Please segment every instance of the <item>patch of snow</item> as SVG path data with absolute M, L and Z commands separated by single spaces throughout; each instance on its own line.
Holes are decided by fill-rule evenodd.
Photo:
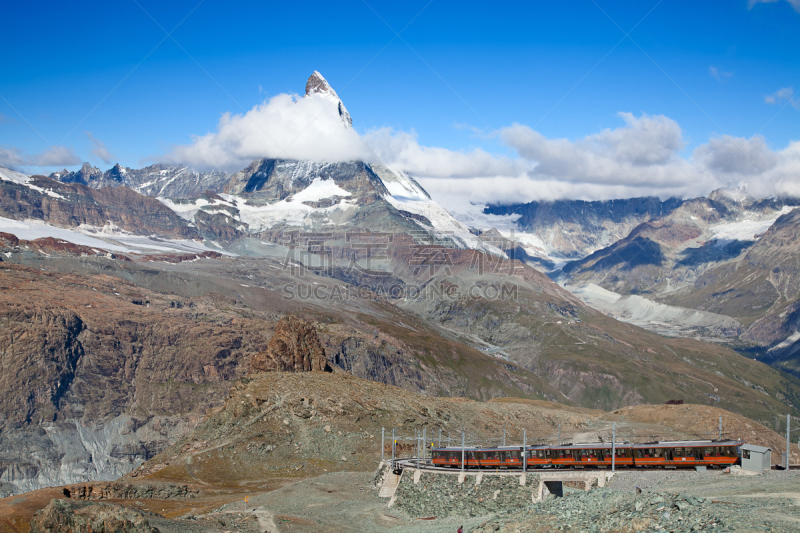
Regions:
M 203 206 L 211 205 L 211 203 L 201 197 L 194 200 L 186 202 L 175 202 L 169 198 L 158 197 L 157 199 L 163 204 L 174 212 L 180 217 L 192 223 L 196 214 Z
M 27 185 L 29 181 L 30 177 L 24 174 L 8 169 L 4 167 L 0 167 L 0 180 L 9 181 L 25 185 Z
M 294 195 L 293 200 L 297 202 L 304 202 L 309 201 L 313 202 L 336 196 L 343 196 L 341 197 L 351 196 L 350 192 L 343 189 L 336 184 L 333 179 L 324 179 L 316 177 L 308 187 Z
M 788 337 L 783 341 L 777 345 L 769 349 L 768 351 L 771 351 L 786 348 L 790 346 L 799 340 L 800 340 L 800 331 L 797 331 Z
M 66 199 L 65 197 L 51 190 L 46 189 L 33 185 L 29 183 L 24 184 L 29 188 L 36 191 L 41 193 L 46 194 L 51 197 L 61 199 Z
M 454 217 L 442 206 L 430 198 L 426 192 L 405 173 L 383 166 L 389 173 L 381 173 L 380 177 L 389 194 L 385 199 L 396 208 L 416 215 L 420 215 L 429 220 L 438 237 L 449 237 L 462 247 L 483 250 L 494 255 L 505 256 L 504 252 L 496 246 L 484 242 L 479 238 L 471 233 L 468 227 Z M 422 222 L 416 222 L 425 229 L 431 229 Z
M 588 284 L 582 287 L 565 286 L 565 288 L 577 296 L 589 306 L 621 321 L 630 323 L 661 334 L 671 336 L 685 336 L 708 335 L 707 340 L 721 340 L 736 334 L 742 324 L 730 317 L 713 313 L 658 303 L 637 295 L 624 296 L 593 284 Z
M 198 211 L 202 210 L 212 212 L 218 210 L 222 210 L 226 207 L 233 207 L 236 205 L 228 201 L 220 202 L 216 200 L 210 201 L 203 198 L 199 198 L 189 201 L 176 202 L 169 198 L 160 197 L 156 198 L 163 204 L 174 212 L 180 217 L 190 222 L 194 222 L 194 218 Z
M 133 253 L 178 252 L 201 253 L 205 251 L 220 251 L 227 255 L 236 255 L 222 250 L 214 250 L 197 241 L 178 239 L 165 239 L 155 236 L 139 236 L 122 233 L 113 233 L 107 230 L 108 226 L 103 228 L 98 232 L 93 226 L 82 226 L 70 229 L 56 227 L 37 220 L 29 220 L 21 221 L 0 217 L 0 231 L 16 235 L 19 239 L 32 240 L 40 238 L 50 237 L 95 249 L 120 252 Z
M 592 283 L 585 286 L 572 290 L 573 294 L 587 301 L 592 301 L 597 303 L 602 302 L 609 305 L 613 305 L 617 303 L 622 296 L 621 294 L 611 291 Z
M 560 268 L 569 261 L 575 259 L 563 257 L 544 239 L 535 233 L 520 231 L 518 225 L 520 214 L 502 215 L 487 214 L 483 212 L 487 205 L 481 204 L 469 204 L 460 204 L 449 209 L 455 218 L 469 227 L 485 231 L 495 229 L 506 239 L 521 246 L 529 255 L 553 262 L 556 270 Z
M 0 180 L 9 181 L 23 185 L 36 191 L 54 198 L 65 199 L 63 196 L 51 190 L 44 189 L 40 187 L 30 184 L 30 176 L 2 167 L 0 167 Z
M 784 206 L 780 211 L 765 219 L 749 219 L 725 224 L 721 224 L 711 228 L 714 238 L 721 241 L 745 241 L 754 240 L 765 233 L 774 223 L 779 217 L 790 212 L 796 208 L 796 206 Z
M 310 227 L 315 217 L 326 221 L 328 215 L 337 210 L 346 211 L 352 209 L 357 209 L 357 205 L 343 198 L 339 203 L 323 208 L 314 208 L 300 202 L 283 200 L 268 205 L 252 205 L 245 202 L 243 198 L 236 204 L 240 214 L 240 220 L 249 226 L 252 231 L 261 231 L 282 224 L 294 226 Z
M 75 244 L 95 248 L 100 248 L 113 251 L 129 251 L 121 246 L 116 246 L 99 239 L 74 230 L 54 227 L 43 222 L 34 220 L 19 221 L 0 217 L 0 231 L 13 234 L 20 239 L 29 240 L 50 237 L 71 242 Z

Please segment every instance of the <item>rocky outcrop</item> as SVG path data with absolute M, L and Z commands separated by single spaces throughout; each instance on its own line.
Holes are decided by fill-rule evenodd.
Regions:
M 63 488 L 63 492 L 66 497 L 79 500 L 129 499 L 180 499 L 195 498 L 199 496 L 200 491 L 185 485 L 166 483 L 139 483 L 135 484 L 125 483 L 92 483 L 71 485 Z
M 30 526 L 31 533 L 157 533 L 158 529 L 150 525 L 145 514 L 119 505 L 82 502 L 54 499 L 46 507 L 35 514 Z
M 250 373 L 255 373 L 275 371 L 288 372 L 330 371 L 325 353 L 313 325 L 295 316 L 287 316 L 276 324 L 274 335 L 270 340 L 266 350 L 252 357 Z

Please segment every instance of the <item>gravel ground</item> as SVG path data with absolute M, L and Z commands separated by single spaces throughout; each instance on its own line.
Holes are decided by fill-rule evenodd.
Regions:
M 629 471 L 617 473 L 607 489 L 596 489 L 589 492 L 571 491 L 565 498 L 551 498 L 506 515 L 495 517 L 473 531 L 484 533 L 542 533 L 551 531 L 622 532 L 677 532 L 704 531 L 789 533 L 800 531 L 800 472 L 769 471 L 758 475 L 738 475 L 715 471 L 699 472 Z M 637 495 L 636 487 L 643 490 Z
M 419 520 L 407 517 L 400 511 L 387 507 L 388 499 L 378 497 L 372 483 L 374 474 L 339 472 L 301 481 L 271 492 L 252 497 L 249 502 L 248 509 L 257 509 L 268 513 L 274 525 L 266 531 L 283 533 L 316 532 L 380 532 L 391 531 L 415 533 L 454 533 L 461 524 L 469 531 L 485 522 L 489 517 L 465 518 L 453 518 L 442 520 Z M 220 512 L 239 512 L 242 503 L 232 503 L 221 508 Z
M 207 514 L 175 520 L 153 520 L 152 524 L 164 533 L 237 532 L 247 533 L 352 532 L 454 533 L 461 524 L 467 532 L 519 532 L 582 531 L 591 532 L 734 531 L 738 532 L 765 531 L 776 533 L 800 532 L 800 472 L 769 471 L 755 476 L 740 476 L 717 471 L 699 472 L 628 471 L 617 473 L 607 489 L 595 489 L 587 493 L 579 490 L 568 491 L 568 495 L 489 516 L 469 518 L 454 517 L 432 520 L 412 519 L 396 508 L 387 508 L 387 499 L 377 497 L 372 474 L 340 472 L 300 481 L 267 493 L 252 494 L 245 509 L 243 501 L 227 504 Z M 644 492 L 636 495 L 636 486 Z

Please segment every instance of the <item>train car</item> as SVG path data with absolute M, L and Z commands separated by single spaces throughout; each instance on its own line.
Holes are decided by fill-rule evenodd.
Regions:
M 444 448 L 436 448 L 431 450 L 432 464 L 439 467 L 446 467 L 461 468 L 462 458 L 462 451 L 466 460 L 468 453 L 473 452 L 479 448 L 464 448 L 446 447 Z
M 635 467 L 653 467 L 670 468 L 703 466 L 712 467 L 723 467 L 732 465 L 737 463 L 739 456 L 738 449 L 743 443 L 739 441 L 707 441 L 663 441 L 639 444 L 634 445 Z
M 527 468 L 542 468 L 550 466 L 550 462 L 549 451 L 550 447 L 546 445 L 534 445 L 527 448 Z
M 483 448 L 477 447 L 463 448 L 463 454 L 466 468 L 504 468 L 522 468 L 522 448 L 518 446 Z M 431 450 L 433 466 L 454 467 L 461 468 L 462 456 L 462 448 L 440 448 Z

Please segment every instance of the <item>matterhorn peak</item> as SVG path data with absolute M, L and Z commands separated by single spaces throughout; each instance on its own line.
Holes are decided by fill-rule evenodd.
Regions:
M 346 128 L 352 127 L 352 119 L 338 95 L 323 76 L 319 72 L 315 70 L 309 78 L 307 82 L 305 92 L 306 96 L 317 94 L 323 95 L 337 105 L 338 112 Z

